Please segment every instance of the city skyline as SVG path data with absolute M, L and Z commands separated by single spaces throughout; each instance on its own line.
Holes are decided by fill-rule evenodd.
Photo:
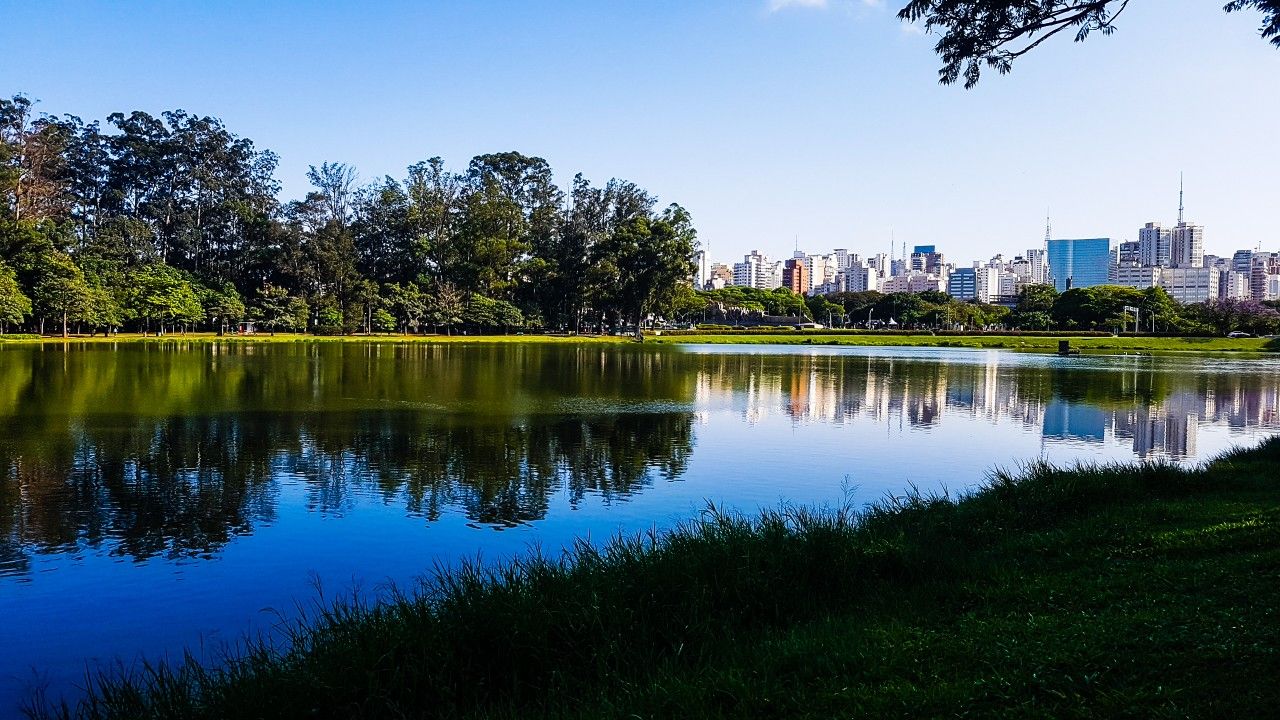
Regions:
M 1206 253 L 1280 244 L 1265 211 L 1280 180 L 1276 149 L 1262 140 L 1280 108 L 1276 93 L 1263 92 L 1280 68 L 1280 56 L 1256 38 L 1251 16 L 1223 14 L 1214 4 L 1165 9 L 1134 5 L 1112 37 L 1046 43 L 1007 76 L 989 76 L 972 92 L 935 84 L 934 38 L 896 21 L 892 4 L 855 2 L 660 4 L 636 8 L 544 3 L 515 11 L 495 4 L 423 8 L 406 3 L 381 6 L 377 14 L 354 8 L 240 5 L 236 13 L 184 4 L 86 7 L 65 14 L 55 5 L 15 7 L 0 38 L 15 56 L 41 56 L 42 63 L 14 63 L 0 69 L 7 93 L 27 92 L 43 112 L 100 118 L 113 111 L 180 109 L 221 117 L 231 130 L 281 155 L 282 196 L 299 197 L 306 191 L 305 166 L 326 160 L 352 163 L 365 183 L 402 174 L 404 163 L 439 155 L 454 166 L 479 153 L 515 149 L 549 159 L 562 185 L 578 170 L 599 183 L 616 174 L 688 208 L 712 257 L 732 258 L 757 249 L 782 257 L 792 246 L 860 248 L 864 253 L 887 251 L 891 243 L 946 245 L 951 256 L 980 258 L 1037 244 L 1046 206 L 1051 210 L 1056 236 L 1136 240 L 1136 229 L 1149 221 L 1173 222 L 1179 172 L 1186 172 L 1187 218 L 1206 227 Z M 69 33 L 82 40 L 57 54 L 41 52 Z M 335 56 L 321 70 L 294 72 L 320 55 Z M 155 42 L 133 43 L 141 33 Z

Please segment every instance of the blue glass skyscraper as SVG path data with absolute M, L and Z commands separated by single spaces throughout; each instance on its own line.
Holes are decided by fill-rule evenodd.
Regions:
M 1050 271 L 1055 287 L 1060 293 L 1070 288 L 1084 288 L 1108 283 L 1111 258 L 1110 248 L 1112 243 L 1109 238 L 1094 238 L 1090 239 L 1050 239 L 1047 250 Z

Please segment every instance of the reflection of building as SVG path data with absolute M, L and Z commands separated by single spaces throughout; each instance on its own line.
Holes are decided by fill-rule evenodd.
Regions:
M 1104 441 L 1107 419 L 1104 412 L 1097 407 L 1078 403 L 1072 403 L 1054 399 L 1048 405 L 1044 412 L 1043 437 L 1063 440 L 1070 439 L 1098 442 Z
M 716 396 L 753 423 L 779 414 L 795 421 L 840 423 L 858 418 L 887 421 L 906 427 L 927 428 L 943 422 L 948 414 L 993 423 L 1014 422 L 1038 431 L 1045 441 L 1130 446 L 1136 457 L 1186 459 L 1197 456 L 1197 435 L 1201 422 L 1214 422 L 1234 428 L 1280 427 L 1280 387 L 1254 377 L 1225 374 L 1211 381 L 1217 386 L 1178 388 L 1170 374 L 1149 369 L 1105 372 L 1081 370 L 1066 371 L 1001 363 L 999 352 L 991 352 L 983 363 L 940 364 L 888 357 L 861 357 L 832 354 L 773 356 L 767 361 L 728 355 L 705 361 L 697 384 L 704 402 Z M 1102 405 L 1076 395 L 1085 389 L 1112 404 Z

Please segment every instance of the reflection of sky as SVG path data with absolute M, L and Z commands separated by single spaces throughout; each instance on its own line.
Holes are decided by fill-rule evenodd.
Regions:
M 84 664 L 157 657 L 199 645 L 208 659 L 247 632 L 268 632 L 279 615 L 297 617 L 297 603 L 315 600 L 317 579 L 328 597 L 361 588 L 376 594 L 384 582 L 410 583 L 417 574 L 465 557 L 495 560 L 538 546 L 553 552 L 581 536 L 595 540 L 692 518 L 709 503 L 747 511 L 784 502 L 808 504 L 868 503 L 916 484 L 923 491 L 972 488 L 992 468 L 1043 458 L 1056 463 L 1160 457 L 1195 461 L 1276 431 L 1280 366 L 1273 360 L 1207 362 L 1198 359 L 1070 358 L 985 351 L 914 349 L 692 348 L 699 354 L 750 353 L 754 363 L 748 372 L 718 372 L 713 363 L 698 369 L 693 398 L 689 403 L 628 401 L 624 411 L 643 414 L 691 412 L 695 445 L 686 470 L 674 479 L 655 473 L 636 492 L 575 494 L 563 483 L 552 487 L 542 518 L 508 527 L 477 526 L 454 507 L 430 521 L 365 476 L 376 469 L 347 452 L 339 463 L 317 463 L 304 451 L 298 457 L 280 458 L 273 469 L 272 512 L 258 516 L 252 531 L 217 549 L 214 560 L 192 557 L 134 559 L 114 554 L 106 547 L 80 546 L 73 552 L 35 552 L 23 574 L 0 578 L 0 703 L 13 704 L 40 668 L 55 690 L 64 691 L 82 677 Z M 1177 375 L 1174 391 L 1150 404 L 1118 402 L 1109 407 L 1018 386 L 1017 369 L 1076 370 L 1141 379 L 1157 372 Z M 1199 379 L 1221 373 L 1253 377 L 1254 382 L 1210 393 Z M 567 398 L 555 407 L 571 413 L 605 411 L 598 398 Z M 939 360 L 966 371 L 949 373 Z M 315 474 L 334 476 L 317 484 Z

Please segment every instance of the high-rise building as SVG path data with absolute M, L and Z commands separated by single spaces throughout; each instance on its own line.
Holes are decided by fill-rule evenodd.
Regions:
M 1143 265 L 1131 266 L 1121 265 L 1116 268 L 1116 276 L 1111 280 L 1113 284 L 1140 289 L 1144 289 L 1154 287 L 1160 283 L 1162 268 L 1155 266 L 1147 266 Z
M 891 272 L 889 256 L 883 252 L 870 257 L 867 261 L 867 266 L 875 271 L 881 277 L 887 277 Z
M 1139 266 L 1143 264 L 1141 250 L 1141 241 L 1126 241 L 1120 243 L 1117 250 L 1117 264 L 1122 267 L 1128 267 Z
M 1203 226 L 1181 221 L 1171 230 L 1170 253 L 1170 264 L 1175 267 L 1199 268 L 1203 266 L 1204 248 L 1204 230 Z
M 779 261 L 772 261 L 765 255 L 753 250 L 750 254 L 745 256 L 743 263 L 735 263 L 733 269 L 733 285 L 770 289 L 780 287 L 782 283 L 781 271 L 783 264 Z
M 1250 282 L 1251 298 L 1259 301 L 1280 299 L 1280 295 L 1275 290 L 1275 280 L 1280 277 L 1280 254 L 1269 252 L 1254 252 L 1252 256 Z
M 1032 283 L 1033 265 L 1030 261 L 1020 256 L 1016 256 L 1009 264 L 1009 269 L 1018 279 L 1020 283 L 1024 285 Z
M 943 291 L 945 281 L 938 276 L 916 271 L 911 271 L 907 273 L 887 279 L 882 285 L 881 291 L 887 294 L 900 292 L 917 293 L 928 291 Z
M 1163 228 L 1159 222 L 1148 222 L 1143 228 L 1139 229 L 1139 260 L 1141 265 L 1158 266 L 1162 267 L 1170 265 L 1172 232 Z
M 796 258 L 786 260 L 783 270 L 782 285 L 797 294 L 805 294 L 810 290 L 809 271 L 804 260 Z
M 846 269 L 851 266 L 850 259 L 850 255 L 847 249 L 841 248 L 834 249 L 832 254 L 835 260 L 837 272 L 838 271 Z
M 1047 254 L 1046 249 L 1028 249 L 1025 255 L 1026 259 L 1031 263 L 1031 273 L 1030 282 L 1034 284 L 1045 284 L 1049 282 L 1050 278 Z
M 1176 301 L 1183 304 L 1200 303 L 1219 299 L 1220 274 L 1216 269 L 1200 267 L 1173 267 L 1160 269 L 1159 285 Z
M 957 268 L 948 275 L 947 293 L 957 300 L 971 300 L 977 296 L 977 280 L 976 269 L 971 268 Z
M 1237 272 L 1229 269 L 1218 269 L 1219 277 L 1219 293 L 1218 298 L 1223 300 L 1230 299 L 1247 299 L 1251 298 L 1250 285 L 1250 277 L 1248 273 Z
M 879 275 L 874 268 L 857 264 L 838 273 L 836 279 L 837 291 L 848 292 L 855 292 L 874 291 L 879 289 Z
M 1048 254 L 1049 268 L 1056 288 L 1060 293 L 1072 288 L 1081 288 L 1107 284 L 1109 277 L 1111 251 L 1109 238 L 1092 238 L 1090 239 L 1053 239 L 1048 242 Z
M 808 272 L 807 274 L 809 286 L 806 288 L 806 292 L 816 286 L 833 283 L 837 269 L 837 262 L 834 255 L 808 255 L 803 259 Z
M 937 274 L 945 261 L 944 256 L 936 251 L 936 245 L 918 245 L 913 248 L 913 252 L 910 258 L 910 270 L 933 274 Z
M 1252 266 L 1253 250 L 1239 250 L 1234 253 L 1231 263 L 1231 269 L 1236 272 L 1248 275 L 1252 272 Z
M 722 263 L 713 263 L 709 270 L 709 276 L 703 288 L 707 290 L 716 290 L 724 288 L 725 286 L 734 284 L 734 276 L 733 269 L 727 265 Z

